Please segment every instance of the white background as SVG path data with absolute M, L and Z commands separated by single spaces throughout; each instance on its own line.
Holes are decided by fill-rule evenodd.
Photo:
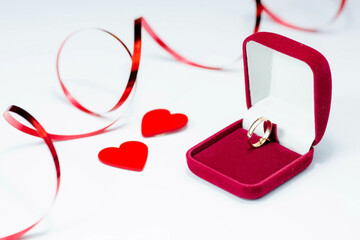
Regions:
M 305 171 L 259 200 L 242 200 L 206 182 L 192 174 L 187 167 L 185 153 L 189 148 L 243 116 L 245 109 L 243 66 L 241 61 L 232 65 L 233 71 L 213 71 L 195 68 L 174 61 L 143 32 L 143 51 L 136 92 L 128 111 L 112 131 L 91 138 L 54 143 L 59 155 L 62 173 L 62 183 L 58 199 L 45 219 L 23 239 L 33 239 L 227 239 L 360 239 L 360 156 L 357 135 L 360 131 L 359 84 L 358 76 L 360 45 L 360 5 L 358 1 L 350 0 L 335 30 L 327 33 L 309 33 L 288 29 L 265 18 L 260 30 L 277 32 L 304 43 L 322 52 L 330 63 L 333 79 L 333 96 L 330 120 L 323 140 L 316 146 L 313 163 Z M 0 110 L 15 103 L 33 114 L 50 133 L 82 133 L 103 125 L 108 121 L 95 119 L 76 110 L 67 103 L 61 93 L 55 70 L 56 53 L 63 39 L 74 30 L 86 27 L 101 27 L 112 31 L 124 40 L 132 51 L 133 31 L 133 20 L 143 14 L 162 37 L 178 50 L 197 43 L 188 34 L 213 34 L 215 43 L 227 28 L 229 13 L 220 11 L 248 4 L 243 1 L 180 2 L 160 1 L 83 1 L 10 1 L 0 0 Z M 44 146 L 38 140 L 13 130 L 4 120 L 0 120 L 0 236 L 4 236 L 30 224 L 45 212 L 50 203 L 55 181 L 51 163 Z M 140 140 L 149 146 L 148 160 L 143 172 L 132 172 L 105 166 L 98 161 L 97 155 L 100 150 L 130 140 Z M 190 119 L 184 131 L 152 138 L 142 138 L 140 130 L 141 118 L 148 110 L 166 108 L 173 112 L 186 113 Z M 228 55 L 241 50 L 241 42 L 235 46 L 218 43 Z M 196 24 L 207 18 L 212 19 L 202 32 Z M 201 54 L 201 48 L 206 42 L 195 46 L 195 54 Z M 212 28 L 212 22 L 219 22 L 218 26 Z M 218 60 L 216 55 L 207 60 Z M 204 48 L 204 54 L 212 50 Z

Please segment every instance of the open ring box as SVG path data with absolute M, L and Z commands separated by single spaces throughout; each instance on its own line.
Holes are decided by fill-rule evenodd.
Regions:
M 327 60 L 317 51 L 305 45 L 280 35 L 272 33 L 262 32 L 251 35 L 244 41 L 243 46 L 246 98 L 248 109 L 243 119 L 239 120 L 190 149 L 187 153 L 187 164 L 191 171 L 198 176 L 223 189 L 239 197 L 249 199 L 255 199 L 264 195 L 296 175 L 309 166 L 313 158 L 314 146 L 319 143 L 324 134 L 329 116 L 331 100 L 331 74 Z M 263 115 L 274 123 L 271 141 L 256 149 L 250 147 L 247 141 L 247 132 L 252 123 Z M 254 141 L 260 138 L 264 133 L 260 126 L 255 130 Z

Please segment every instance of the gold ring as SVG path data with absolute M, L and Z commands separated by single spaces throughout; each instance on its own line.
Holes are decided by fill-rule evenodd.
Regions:
M 260 147 L 268 141 L 270 141 L 269 138 L 270 135 L 272 131 L 272 125 L 271 121 L 264 117 L 260 117 L 251 125 L 247 134 L 248 139 L 248 143 L 251 147 L 255 148 L 259 148 Z M 266 129 L 264 133 L 263 137 L 260 138 L 258 142 L 254 143 L 252 143 L 252 137 L 255 130 L 262 122 L 267 122 Z

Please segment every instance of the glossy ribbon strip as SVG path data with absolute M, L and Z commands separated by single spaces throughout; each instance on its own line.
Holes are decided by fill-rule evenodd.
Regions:
M 290 23 L 279 17 L 271 11 L 264 4 L 260 3 L 260 9 L 261 7 L 260 13 L 261 15 L 261 11 L 263 11 L 270 16 L 271 19 L 276 22 L 286 27 L 297 30 L 309 32 L 317 32 L 321 31 L 321 29 L 313 28 L 307 28 L 298 26 Z M 342 12 L 345 6 L 346 0 L 341 0 L 339 8 L 336 13 L 335 16 L 331 19 L 329 23 L 335 21 L 339 16 Z M 256 5 L 259 6 L 259 4 Z M 255 0 L 257 1 L 259 0 Z
M 132 56 L 128 49 L 125 45 L 121 40 L 111 33 L 105 30 L 98 29 L 116 38 L 126 49 L 132 59 L 132 66 L 130 75 L 125 89 L 115 106 L 111 108 L 108 112 L 111 112 L 121 107 L 125 102 L 128 98 L 133 89 L 136 82 L 137 75 L 139 67 L 141 54 L 141 19 L 136 19 L 134 25 L 135 23 L 134 44 L 134 51 Z M 86 113 L 97 116 L 101 116 L 101 114 L 92 111 L 86 108 L 79 103 L 71 94 L 66 87 L 61 79 L 59 68 L 59 61 L 62 49 L 67 40 L 74 34 L 72 34 L 64 41 L 58 53 L 57 60 L 57 71 L 59 79 L 60 84 L 67 100 L 74 106 L 80 110 Z M 100 129 L 91 132 L 80 134 L 68 135 L 52 134 L 50 133 L 48 134 L 51 139 L 55 141 L 61 141 L 70 140 L 88 137 L 100 134 L 107 130 L 111 126 L 117 122 L 119 118 L 118 118 L 112 122 L 104 127 Z M 18 121 L 10 115 L 5 116 L 6 121 L 15 128 L 25 133 L 33 136 L 38 137 L 37 131 L 36 130 L 26 126 Z
M 103 29 L 97 29 L 110 35 L 120 42 L 132 59 L 132 67 L 130 76 L 128 80 L 126 88 L 116 105 L 106 112 L 111 112 L 116 110 L 124 104 L 132 91 L 135 84 L 140 62 L 141 52 L 141 27 L 166 51 L 178 61 L 189 65 L 201 68 L 213 70 L 222 70 L 224 67 L 214 67 L 202 65 L 187 59 L 168 46 L 154 31 L 143 17 L 142 17 L 135 20 L 134 26 L 135 30 L 134 42 L 134 51 L 132 55 L 124 43 L 115 35 Z M 255 0 L 256 4 L 256 20 L 254 29 L 254 33 L 259 31 L 261 20 L 261 15 L 262 11 L 266 12 L 273 20 L 287 27 L 299 30 L 312 32 L 319 31 L 316 29 L 311 29 L 299 27 L 291 24 L 283 20 L 275 15 L 266 7 L 261 2 L 261 0 Z M 58 78 L 62 89 L 68 101 L 75 107 L 84 112 L 92 115 L 101 117 L 101 114 L 91 111 L 79 103 L 71 94 L 63 83 L 59 69 L 59 62 L 62 50 L 64 46 L 71 37 L 77 33 L 77 31 L 67 37 L 60 47 L 57 57 L 57 62 L 56 62 Z M 81 134 L 69 135 L 49 134 L 50 138 L 56 141 L 60 141 L 76 139 L 93 136 L 104 132 L 105 131 L 119 120 L 119 118 L 102 128 L 91 132 Z M 8 118 L 7 120 L 12 126 L 25 133 L 36 136 L 36 132 L 35 130 L 25 126 L 13 118 Z M 339 9 L 333 19 L 334 20 L 340 15 L 344 8 L 346 0 L 342 0 Z
M 37 120 L 24 110 L 16 106 L 11 106 L 3 115 L 6 121 L 12 126 L 20 131 L 33 136 L 42 138 L 47 145 L 52 155 L 57 175 L 57 181 L 56 194 L 50 207 L 52 206 L 56 199 L 60 185 L 60 167 L 56 151 L 52 141 L 60 141 L 76 139 L 93 136 L 102 133 L 111 126 L 116 123 L 119 118 L 106 126 L 98 130 L 82 134 L 72 135 L 67 135 L 51 134 L 47 133 Z M 137 19 L 134 24 L 135 28 L 134 39 L 134 51 L 132 56 L 126 45 L 121 40 L 111 33 L 105 30 L 99 29 L 112 36 L 118 40 L 125 48 L 132 60 L 132 66 L 127 85 L 122 95 L 116 105 L 109 110 L 108 112 L 118 109 L 128 98 L 134 87 L 136 80 L 140 62 L 141 52 L 141 19 Z M 70 93 L 62 82 L 58 67 L 61 50 L 66 42 L 73 34 L 64 41 L 59 50 L 57 58 L 57 71 L 61 87 L 66 97 L 70 103 L 80 110 L 96 116 L 100 116 L 100 114 L 90 111 L 79 103 Z M 16 240 L 18 239 L 37 225 L 46 215 L 46 213 L 42 218 L 29 227 L 16 233 L 12 234 L 12 235 L 0 238 L 0 240 Z M 35 128 L 31 128 L 21 123 L 12 116 L 9 112 L 13 112 L 19 115 L 28 121 Z
M 4 112 L 5 119 L 13 118 L 10 113 L 14 113 L 20 116 L 30 123 L 35 129 L 34 132 L 36 136 L 42 138 L 46 144 L 49 149 L 53 159 L 54 166 L 56 171 L 57 179 L 56 192 L 52 202 L 49 208 L 50 209 L 54 203 L 58 194 L 59 189 L 60 185 L 60 166 L 56 150 L 50 137 L 40 123 L 31 115 L 27 112 L 21 108 L 13 105 L 14 106 L 10 106 L 8 110 Z M 9 236 L 4 237 L 0 238 L 0 240 L 15 240 L 21 237 L 27 232 L 36 226 L 46 215 L 46 213 L 43 217 L 33 224 L 25 229 L 18 232 Z
M 189 60 L 176 52 L 165 43 L 154 31 L 150 26 L 147 21 L 143 18 L 141 18 L 142 20 L 142 26 L 155 42 L 167 52 L 174 58 L 178 61 L 191 66 L 207 69 L 212 70 L 221 70 L 225 68 L 223 67 L 217 67 L 207 66 L 200 64 L 197 63 L 190 60 Z
M 177 60 L 183 63 L 202 68 L 215 70 L 219 70 L 222 68 L 204 66 L 190 61 L 178 54 L 165 44 L 152 29 L 144 18 L 135 19 L 134 26 L 135 31 L 134 34 L 134 51 L 132 55 L 124 43 L 115 35 L 103 29 L 97 29 L 114 37 L 126 50 L 132 60 L 132 66 L 130 76 L 128 80 L 127 85 L 122 95 L 118 101 L 107 113 L 117 110 L 125 103 L 133 89 L 135 84 L 140 62 L 141 54 L 141 28 L 143 27 L 157 43 Z M 79 103 L 66 87 L 62 80 L 59 68 L 59 64 L 62 50 L 68 40 L 78 32 L 74 32 L 65 39 L 58 52 L 56 65 L 58 78 L 62 89 L 67 100 L 76 108 L 90 115 L 101 117 L 101 114 L 92 111 Z M 119 120 L 119 117 L 109 124 L 102 128 L 94 131 L 81 134 L 65 135 L 48 133 L 50 138 L 55 141 L 64 141 L 88 137 L 100 134 L 104 132 Z M 5 118 L 8 123 L 18 130 L 30 135 L 37 137 L 37 133 L 35 129 L 26 126 L 18 121 L 10 115 Z
M 110 127 L 117 122 L 119 118 L 102 128 L 91 132 L 81 134 L 67 135 L 55 134 L 47 133 L 37 120 L 24 110 L 16 106 L 11 106 L 4 114 L 5 120 L 12 126 L 20 131 L 33 136 L 42 138 L 47 145 L 52 155 L 57 177 L 57 183 L 56 192 L 52 205 L 55 201 L 60 187 L 60 167 L 58 157 L 52 141 L 61 141 L 70 140 L 88 137 L 103 133 Z M 132 61 L 132 65 L 130 75 L 125 89 L 118 101 L 108 112 L 114 111 L 120 108 L 127 100 L 133 89 L 136 82 L 137 74 L 139 69 L 141 54 L 141 27 L 167 52 L 178 61 L 192 66 L 212 70 L 222 70 L 224 67 L 212 67 L 199 64 L 188 59 L 179 54 L 167 45 L 154 31 L 145 19 L 141 17 L 134 22 L 134 44 L 133 55 L 129 50 L 122 40 L 113 34 L 103 29 L 97 29 L 114 37 L 126 50 Z M 100 117 L 103 116 L 99 113 L 93 112 L 79 103 L 66 87 L 62 80 L 59 68 L 59 62 L 62 50 L 67 41 L 78 32 L 74 32 L 65 39 L 58 52 L 56 65 L 58 78 L 62 89 L 67 100 L 74 106 L 80 110 L 88 114 Z M 254 29 L 254 33 L 259 31 L 261 19 L 261 14 L 264 10 L 275 22 L 290 28 L 303 31 L 313 32 L 320 31 L 317 29 L 312 29 L 299 27 L 291 24 L 278 17 L 262 4 L 260 0 L 255 0 L 256 4 L 256 20 Z M 45 216 L 29 227 L 19 232 L 6 237 L 0 238 L 0 240 L 15 240 L 19 238 L 38 224 Z M 16 113 L 28 121 L 34 128 L 31 128 L 17 121 L 9 112 Z M 346 0 L 342 0 L 340 7 L 336 15 L 333 19 L 334 20 L 340 15 L 344 8 Z

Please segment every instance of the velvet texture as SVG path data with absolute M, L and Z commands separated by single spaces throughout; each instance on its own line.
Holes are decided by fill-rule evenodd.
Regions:
M 247 143 L 247 130 L 242 128 L 242 119 L 212 136 L 194 147 L 187 152 L 187 162 L 190 169 L 193 173 L 221 188 L 243 198 L 252 199 L 259 198 L 281 184 L 305 169 L 312 162 L 313 153 L 313 149 L 303 156 L 288 149 L 275 142 L 268 143 L 257 149 L 251 148 Z M 254 139 L 260 137 L 254 136 Z
M 308 167 L 312 160 L 314 151 L 312 147 L 306 154 L 301 155 L 280 145 L 277 140 L 276 124 L 273 129 L 274 132 L 271 137 L 272 142 L 268 143 L 257 149 L 252 149 L 247 142 L 247 130 L 242 128 L 242 120 L 236 122 L 224 129 L 192 148 L 187 153 L 187 163 L 191 171 L 198 176 L 231 193 L 237 196 L 248 199 L 255 199 L 264 195 L 288 180 Z M 251 35 L 244 42 L 244 56 L 246 95 L 246 99 L 248 108 L 252 107 L 250 94 L 248 70 L 247 66 L 246 43 L 250 41 L 254 41 L 287 55 L 291 56 L 307 63 L 313 71 L 314 77 L 314 91 L 315 137 L 313 145 L 317 144 L 323 136 L 325 131 L 329 115 L 331 99 L 331 76 L 328 63 L 324 57 L 317 51 L 300 43 L 276 34 L 263 32 Z

